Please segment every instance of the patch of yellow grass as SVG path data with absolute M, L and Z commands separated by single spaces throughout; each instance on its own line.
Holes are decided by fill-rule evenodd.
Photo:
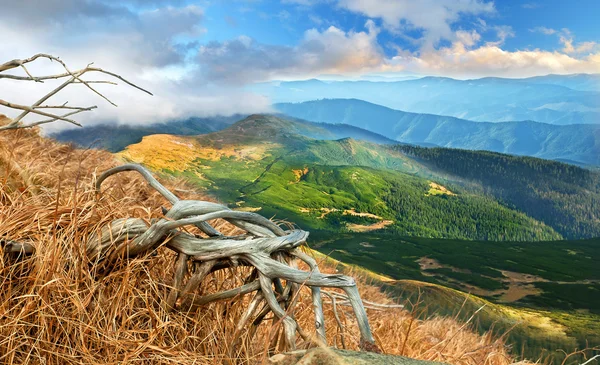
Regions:
M 292 169 L 292 171 L 295 177 L 295 181 L 292 183 L 296 183 L 299 182 L 302 177 L 307 174 L 308 174 L 309 170 L 308 167 L 303 168 L 305 169 Z
M 233 209 L 237 211 L 250 212 L 257 212 L 263 209 L 261 208 L 263 207 L 240 207 Z
M 8 124 L 11 120 L 9 118 L 2 114 L 0 114 L 0 125 L 3 125 Z
M 441 185 L 434 182 L 430 182 L 429 186 L 431 187 L 426 195 L 426 196 L 445 195 L 455 196 L 456 194 L 449 190 L 445 187 Z
M 394 221 L 390 220 L 383 220 L 369 225 L 353 224 L 348 224 L 346 225 L 347 229 L 353 232 L 368 232 L 380 229 L 383 229 L 388 226 L 394 223 Z
M 185 171 L 189 168 L 194 160 L 199 159 L 211 161 L 217 161 L 223 158 L 228 158 L 233 157 L 245 160 L 258 160 L 264 157 L 269 149 L 274 148 L 274 144 L 238 146 L 225 146 L 215 147 L 203 145 L 197 140 L 191 137 L 186 137 L 163 134 L 144 136 L 143 140 L 139 143 L 128 146 L 124 151 L 117 153 L 118 157 L 124 160 L 143 164 L 155 170 Z

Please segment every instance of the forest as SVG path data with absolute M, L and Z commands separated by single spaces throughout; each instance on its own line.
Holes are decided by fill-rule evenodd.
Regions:
M 527 157 L 522 157 L 484 151 L 472 151 L 443 148 L 426 148 L 403 145 L 393 146 L 393 148 L 417 159 L 442 175 L 450 175 L 458 177 L 457 182 L 472 191 L 478 191 L 498 199 L 506 205 L 524 212 L 528 215 L 549 225 L 566 238 L 588 238 L 600 236 L 600 218 L 598 208 L 600 201 L 600 173 L 572 165 L 553 161 Z

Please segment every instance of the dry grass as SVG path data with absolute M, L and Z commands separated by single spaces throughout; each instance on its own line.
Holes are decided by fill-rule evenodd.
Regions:
M 168 204 L 134 174 L 122 174 L 107 181 L 107 191 L 98 202 L 92 187 L 96 175 L 118 163 L 108 152 L 78 149 L 40 137 L 35 131 L 20 130 L 0 133 L 0 237 L 30 242 L 38 249 L 34 258 L 17 263 L 10 262 L 2 255 L 0 265 L 0 363 L 89 364 L 136 363 L 218 364 L 224 361 L 237 319 L 241 316 L 248 299 L 211 304 L 194 313 L 166 313 L 159 304 L 167 291 L 173 269 L 172 253 L 160 249 L 158 254 L 129 261 L 125 266 L 101 279 L 94 278 L 94 267 L 84 259 L 84 243 L 87 236 L 112 219 L 130 216 L 148 219 L 161 216 L 161 205 Z M 502 341 L 475 334 L 468 326 L 446 317 L 420 321 L 403 309 L 367 310 L 375 336 L 384 352 L 456 364 L 482 364 L 499 365 L 512 363 Z M 266 321 L 251 341 L 247 335 L 233 363 L 257 363 L 265 358 L 272 339 L 277 337 L 278 322 Z M 239 284 L 241 273 L 234 270 L 225 270 L 215 274 L 202 290 L 208 292 Z M 345 326 L 345 344 L 356 350 L 358 335 L 349 308 L 340 307 L 340 320 Z M 311 331 L 312 315 L 309 290 L 304 290 L 295 316 L 302 327 Z M 341 332 L 337 327 L 330 302 L 325 301 L 325 311 L 329 342 L 341 346 Z M 392 303 L 377 287 L 369 285 L 359 278 L 361 294 L 365 300 L 381 303 Z M 198 198 L 183 181 L 166 181 L 184 199 Z M 322 271 L 334 271 L 333 265 L 324 264 Z M 225 223 L 217 223 L 226 231 Z

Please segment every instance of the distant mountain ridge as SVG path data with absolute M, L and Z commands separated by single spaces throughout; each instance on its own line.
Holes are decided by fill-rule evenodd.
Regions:
M 121 150 L 131 144 L 140 142 L 144 136 L 155 134 L 195 135 L 217 131 L 225 128 L 246 116 L 237 114 L 230 116 L 219 116 L 203 118 L 195 117 L 186 119 L 160 123 L 130 125 L 126 124 L 112 125 L 114 124 L 105 124 L 89 126 L 82 128 L 64 130 L 50 135 L 53 138 L 62 142 L 71 142 L 84 148 L 93 147 L 91 148 L 105 149 L 111 152 L 116 152 Z
M 577 74 L 565 75 L 549 74 L 549 75 L 526 78 L 520 80 L 531 83 L 549 84 L 565 86 L 574 90 L 587 91 L 593 91 L 600 92 L 600 74 Z
M 344 123 L 374 132 L 403 143 L 436 145 L 442 147 L 458 148 L 474 150 L 483 150 L 520 155 L 532 156 L 547 159 L 572 161 L 577 163 L 600 166 L 600 125 L 581 124 L 560 126 L 530 121 L 489 123 L 485 122 L 477 122 L 451 117 L 428 114 L 419 114 L 400 111 L 356 99 L 325 99 L 300 103 L 286 103 L 276 104 L 275 108 L 283 114 L 315 122 L 328 123 Z
M 84 148 L 90 147 L 94 148 L 105 149 L 111 152 L 119 152 L 129 145 L 141 142 L 144 136 L 156 134 L 166 134 L 186 136 L 191 136 L 220 131 L 245 118 L 245 115 L 234 115 L 232 116 L 219 116 L 204 118 L 189 118 L 184 120 L 144 125 L 113 125 L 105 124 L 86 127 L 82 129 L 72 129 L 61 131 L 50 136 L 61 142 L 72 142 Z M 340 124 L 316 123 L 298 119 L 291 123 L 284 125 L 292 132 L 316 139 L 329 140 L 347 138 L 352 138 L 382 144 L 395 144 L 399 142 L 370 131 L 346 124 Z M 290 117 L 286 119 L 295 119 Z
M 459 80 L 442 77 L 425 77 L 413 80 L 389 82 L 357 81 L 323 81 L 314 79 L 302 81 L 262 83 L 249 89 L 271 98 L 274 103 L 301 102 L 326 98 L 353 98 L 408 112 L 451 116 L 476 121 L 497 122 L 527 120 L 559 125 L 574 124 L 600 124 L 600 75 L 550 75 L 526 79 L 486 78 L 470 80 Z

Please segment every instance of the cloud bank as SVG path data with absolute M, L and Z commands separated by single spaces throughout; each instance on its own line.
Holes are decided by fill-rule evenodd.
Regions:
M 498 17 L 498 10 L 490 0 L 285 0 L 282 5 L 290 8 L 274 11 L 278 22 L 291 22 L 297 12 L 307 12 L 309 21 L 298 32 L 297 42 L 274 44 L 247 36 L 234 18 L 228 17 L 227 24 L 239 30 L 239 36 L 210 41 L 206 39 L 210 2 L 195 5 L 186 0 L 131 0 L 118 2 L 105 0 L 0 0 L 0 62 L 15 58 L 23 58 L 42 52 L 59 56 L 73 68 L 80 68 L 92 61 L 98 66 L 121 74 L 156 94 L 150 97 L 124 85 L 116 87 L 104 85 L 100 88 L 121 107 L 113 108 L 94 95 L 75 86 L 59 97 L 73 105 L 99 105 L 100 110 L 78 118 L 85 123 L 111 122 L 126 123 L 147 123 L 194 116 L 270 111 L 270 101 L 265 97 L 244 91 L 243 85 L 272 80 L 304 79 L 326 74 L 356 77 L 369 74 L 408 73 L 466 78 L 490 76 L 523 77 L 553 73 L 600 73 L 600 48 L 595 41 L 579 42 L 569 29 L 555 29 L 541 26 L 530 28 L 530 32 L 556 40 L 556 49 L 508 49 L 505 45 L 509 39 L 520 36 L 509 25 L 488 23 Z M 51 82 L 36 85 L 3 81 L 0 91 L 0 99 L 30 104 L 52 86 Z M 317 6 L 328 6 L 336 12 L 360 17 L 352 28 L 334 25 L 311 11 Z M 41 62 L 30 68 L 36 75 L 60 72 L 56 64 Z M 538 6 L 531 3 L 521 11 L 535 12 Z M 407 39 L 414 47 L 403 47 Z

